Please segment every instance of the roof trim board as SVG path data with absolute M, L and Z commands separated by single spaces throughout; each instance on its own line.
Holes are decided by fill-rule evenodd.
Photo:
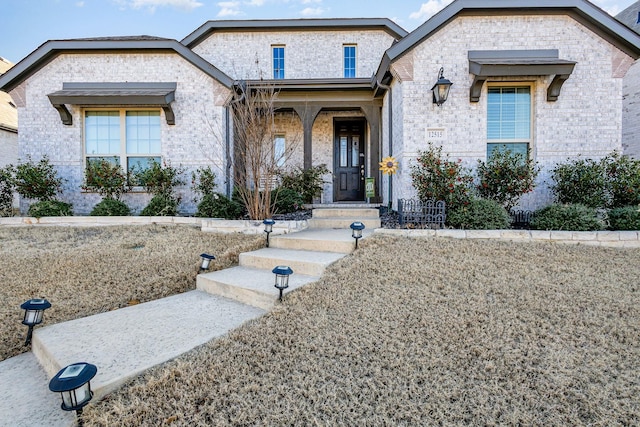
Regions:
M 178 83 L 172 82 L 124 82 L 122 83 L 63 83 L 63 89 L 47 95 L 52 105 L 59 113 L 63 124 L 72 126 L 72 116 L 65 105 L 137 105 L 142 106 L 150 105 L 162 107 L 168 125 L 175 125 L 175 116 L 170 104 L 175 100 L 175 91 Z
M 338 18 L 334 19 L 290 19 L 268 20 L 209 20 L 179 42 L 190 48 L 197 46 L 213 32 L 264 31 L 293 31 L 300 30 L 307 31 L 320 30 L 331 31 L 357 29 L 380 29 L 388 33 L 397 40 L 401 39 L 409 33 L 390 19 L 384 18 Z
M 202 71 L 228 88 L 232 87 L 234 80 L 207 61 L 186 47 L 175 40 L 151 38 L 100 38 L 98 39 L 51 40 L 43 44 L 21 61 L 0 77 L 0 89 L 8 92 L 13 89 L 62 53 L 77 53 L 97 51 L 172 51 L 179 55 Z

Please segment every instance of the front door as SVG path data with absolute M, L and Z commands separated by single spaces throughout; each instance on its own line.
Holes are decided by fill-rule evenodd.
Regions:
M 356 121 L 335 121 L 334 126 L 335 131 L 334 154 L 334 201 L 364 201 L 365 172 L 364 131 L 365 122 L 361 120 Z

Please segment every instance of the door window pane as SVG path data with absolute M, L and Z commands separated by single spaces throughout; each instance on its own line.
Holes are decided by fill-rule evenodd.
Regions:
M 347 147 L 347 138 L 347 136 L 340 137 L 340 166 L 343 167 L 347 167 L 348 163 L 347 154 L 348 156 Z
M 358 167 L 359 165 L 359 136 L 353 136 L 352 139 L 352 167 Z

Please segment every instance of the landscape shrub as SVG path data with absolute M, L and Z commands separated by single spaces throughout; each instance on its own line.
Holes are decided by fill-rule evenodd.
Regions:
M 14 188 L 12 172 L 11 168 L 12 167 L 8 166 L 0 169 L 0 217 L 8 217 L 13 215 L 13 196 Z
M 128 206 L 123 202 L 110 197 L 106 197 L 94 207 L 89 216 L 129 216 L 131 212 Z
M 237 200 L 229 199 L 225 195 L 218 193 L 204 195 L 197 208 L 196 217 L 213 218 L 236 219 L 241 217 L 243 213 L 243 207 Z
M 271 192 L 271 204 L 272 204 L 274 213 L 281 214 L 294 212 L 300 209 L 304 203 L 303 195 L 294 189 L 280 187 Z
M 290 189 L 296 191 L 301 195 L 303 203 L 312 203 L 315 197 L 319 197 L 322 192 L 324 182 L 323 175 L 329 172 L 325 163 L 307 169 L 299 168 L 286 172 L 280 174 L 281 183 L 280 187 Z
M 201 167 L 191 173 L 192 179 L 192 187 L 195 193 L 199 194 L 203 197 L 209 195 L 213 195 L 215 192 L 216 184 L 215 180 L 216 176 L 215 172 L 212 170 L 210 166 L 205 167 Z
M 82 190 L 99 193 L 104 199 L 120 200 L 122 195 L 131 190 L 130 179 L 117 162 L 111 162 L 105 159 L 88 160 L 85 172 L 85 180 L 82 186 Z
M 510 222 L 510 217 L 505 209 L 501 204 L 494 200 L 478 198 L 472 198 L 467 205 L 459 206 L 452 210 L 448 210 L 447 215 L 447 224 L 455 228 L 462 229 L 505 229 L 509 228 Z
M 567 163 L 559 164 L 552 170 L 551 177 L 555 183 L 552 187 L 552 191 L 555 197 L 556 202 L 562 204 L 578 204 L 593 208 L 602 208 L 608 205 L 608 185 L 604 168 L 601 162 L 590 159 L 580 159 L 569 159 Z
M 141 212 L 141 216 L 177 216 L 178 210 L 179 200 L 172 195 L 158 194 L 153 196 L 149 203 Z
M 495 149 L 491 154 L 486 163 L 479 159 L 476 172 L 479 182 L 476 187 L 478 195 L 482 198 L 496 201 L 509 210 L 517 204 L 522 195 L 531 192 L 534 188 L 539 169 L 529 154 L 515 153 L 508 149 Z
M 582 231 L 593 231 L 603 229 L 602 221 L 598 218 L 596 209 L 584 205 L 576 204 L 564 205 L 554 204 L 535 211 L 531 224 L 531 228 L 539 230 L 559 230 Z
M 55 169 L 46 156 L 36 163 L 32 161 L 30 157 L 27 158 L 27 162 L 18 164 L 13 170 L 15 189 L 21 196 L 30 199 L 35 199 L 39 201 L 50 201 L 61 191 L 64 180 L 58 177 Z
M 631 157 L 615 152 L 603 159 L 604 166 L 609 184 L 609 190 L 611 199 L 609 205 L 612 208 L 619 208 L 629 206 L 640 205 L 640 160 L 632 159 Z
M 611 209 L 608 214 L 609 222 L 609 228 L 612 230 L 640 230 L 640 209 L 636 206 L 628 206 L 624 207 Z
M 56 200 L 44 200 L 31 204 L 28 210 L 28 215 L 36 218 L 56 216 L 72 216 L 72 206 L 71 204 Z
M 431 199 L 438 201 L 442 200 L 446 202 L 447 210 L 454 210 L 458 207 L 468 204 L 471 198 L 470 189 L 473 179 L 462 166 L 460 158 L 455 163 L 442 155 L 442 147 L 435 147 L 430 142 L 428 150 L 420 151 L 416 163 L 412 164 L 410 175 L 419 198 L 423 201 Z

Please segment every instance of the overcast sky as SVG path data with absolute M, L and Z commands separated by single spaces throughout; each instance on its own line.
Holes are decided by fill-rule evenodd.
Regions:
M 180 40 L 208 20 L 223 19 L 329 18 L 376 17 L 390 18 L 410 32 L 452 1 L 450 0 L 236 0 L 225 1 L 203 0 L 0 0 L 0 56 L 17 63 L 47 40 L 109 36 L 136 35 L 150 35 Z M 614 16 L 636 0 L 593 0 L 596 4 Z

